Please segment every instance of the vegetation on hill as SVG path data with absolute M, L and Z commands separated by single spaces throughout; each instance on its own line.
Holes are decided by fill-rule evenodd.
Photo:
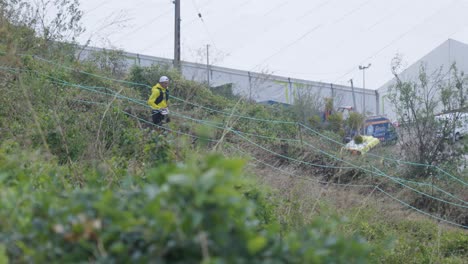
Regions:
M 38 31 L 22 8 L 33 11 L 26 1 L 8 1 L 1 5 L 0 73 L 0 199 L 0 263 L 61 262 L 119 262 L 204 263 L 393 263 L 409 262 L 462 263 L 468 258 L 466 231 L 458 227 L 467 225 L 465 186 L 459 183 L 468 179 L 457 174 L 459 181 L 444 174 L 433 175 L 429 185 L 426 181 L 414 182 L 404 169 L 394 168 L 399 159 L 382 147 L 373 156 L 353 157 L 340 151 L 340 116 L 328 128 L 302 123 L 306 118 L 297 114 L 298 110 L 259 105 L 239 98 L 222 96 L 202 84 L 187 80 L 169 67 L 159 65 L 126 69 L 119 52 L 97 52 L 78 60 L 76 54 L 80 53 L 75 45 L 57 41 L 68 32 L 78 32 L 77 2 L 64 0 L 58 3 L 68 7 L 68 24 L 58 20 L 50 25 L 55 33 L 49 35 L 50 30 Z M 158 129 L 149 122 L 149 110 L 146 104 L 149 89 L 163 73 L 171 78 L 171 122 Z M 413 213 L 415 208 L 444 221 L 438 223 L 432 218 Z M 445 172 L 454 177 L 455 171 L 445 166 Z M 390 196 L 404 202 L 402 206 Z M 457 224 L 448 227 L 445 222 Z

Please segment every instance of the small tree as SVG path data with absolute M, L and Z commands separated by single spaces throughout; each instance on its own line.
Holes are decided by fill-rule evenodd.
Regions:
M 345 124 L 349 130 L 354 131 L 355 131 L 360 134 L 361 127 L 363 126 L 364 120 L 365 119 L 363 115 L 359 113 L 355 112 L 351 112 L 349 115 L 348 119 L 345 120 Z
M 388 98 L 392 104 L 399 119 L 403 121 L 400 128 L 400 143 L 403 151 L 406 158 L 414 162 L 425 164 L 437 164 L 447 161 L 455 161 L 459 156 L 455 148 L 450 151 L 446 151 L 446 145 L 444 139 L 449 133 L 450 129 L 456 125 L 457 117 L 451 119 L 447 119 L 441 124 L 434 116 L 439 112 L 453 112 L 459 109 L 466 107 L 466 79 L 463 73 L 459 74 L 455 66 L 450 67 L 449 74 L 453 74 L 453 78 L 454 82 L 447 82 L 441 68 L 430 75 L 427 74 L 425 66 L 421 64 L 418 78 L 413 81 L 403 81 L 400 77 L 398 71 L 401 65 L 401 57 L 396 57 L 392 62 L 392 71 L 397 82 L 389 90 Z M 422 176 L 429 175 L 429 171 L 432 167 L 426 167 L 426 170 L 416 170 L 413 175 Z
M 323 101 L 319 94 L 313 92 L 307 87 L 300 87 L 297 91 L 296 97 L 295 97 L 293 106 L 293 110 L 297 121 L 304 123 L 310 123 L 314 126 L 316 125 L 320 125 L 320 117 L 321 109 L 323 109 Z
M 5 44 L 9 53 L 22 53 L 26 51 L 37 54 L 46 54 L 49 56 L 56 56 L 73 54 L 72 49 L 72 45 L 80 34 L 84 32 L 84 28 L 81 25 L 82 12 L 79 8 L 79 0 L 43 0 L 39 1 L 17 0 L 0 0 L 0 31 L 2 31 L 0 44 Z
M 337 112 L 330 115 L 328 121 L 328 129 L 334 132 L 339 134 L 340 136 L 344 136 L 343 122 L 343 118 L 341 113 Z
M 89 56 L 88 60 L 97 66 L 101 70 L 110 74 L 115 77 L 120 78 L 124 76 L 127 71 L 127 64 L 125 60 L 124 53 L 122 50 L 109 50 L 103 49 L 103 50 L 91 52 L 90 56 Z
M 333 98 L 325 98 L 325 112 L 326 120 L 330 114 L 331 116 L 331 114 L 334 110 L 334 102 Z

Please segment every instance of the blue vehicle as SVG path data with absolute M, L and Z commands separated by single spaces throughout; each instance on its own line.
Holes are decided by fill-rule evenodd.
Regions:
M 398 139 L 398 135 L 394 126 L 391 121 L 387 118 L 383 116 L 374 116 L 372 117 L 368 117 L 365 122 L 363 134 L 377 138 L 382 142 L 387 143 L 396 143 L 397 139 Z
M 392 144 L 396 143 L 398 139 L 398 135 L 394 126 L 391 121 L 387 118 L 383 116 L 374 116 L 366 118 L 365 122 L 360 134 L 362 135 L 371 136 L 377 138 L 381 142 L 385 144 Z M 355 130 L 346 130 L 346 135 L 343 142 L 347 143 L 353 139 L 359 133 Z

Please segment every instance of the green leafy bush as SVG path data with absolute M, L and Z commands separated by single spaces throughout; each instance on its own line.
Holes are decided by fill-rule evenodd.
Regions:
M 356 135 L 353 140 L 355 140 L 353 141 L 357 144 L 362 144 L 363 142 L 363 137 L 360 135 Z
M 343 121 L 343 119 L 342 114 L 337 112 L 330 115 L 328 119 L 328 129 L 336 133 L 340 133 L 343 129 L 342 127 Z
M 350 129 L 355 131 L 359 131 L 363 125 L 365 119 L 363 115 L 357 112 L 350 112 L 348 119 L 345 120 L 346 126 Z
M 313 115 L 313 116 L 308 119 L 310 120 L 308 120 L 311 126 L 311 127 L 316 128 L 321 128 L 322 126 L 322 121 L 320 116 L 318 115 Z
M 284 263 L 324 262 L 347 263 L 364 263 L 371 249 L 361 239 L 345 237 L 335 232 L 338 222 L 317 220 L 310 226 L 306 226 L 302 232 L 279 235 L 279 227 L 264 196 L 252 185 L 242 180 L 243 162 L 239 160 L 226 160 L 214 154 L 202 160 L 194 159 L 186 164 L 166 165 L 150 170 L 144 179 L 129 176 L 121 181 L 121 188 L 105 188 L 88 184 L 80 189 L 64 190 L 52 184 L 54 175 L 42 179 L 45 188 L 30 187 L 27 197 L 22 197 L 24 188 L 31 179 L 17 176 L 22 175 L 22 169 L 9 165 L 14 161 L 2 159 L 0 163 L 0 172 L 10 174 L 10 180 L 19 181 L 15 188 L 6 188 L 1 180 L 0 196 L 4 205 L 0 209 L 2 224 L 0 228 L 0 245 L 4 245 L 8 256 L 12 262 L 69 262 L 92 261 L 101 262 L 156 261 L 162 263 L 191 263 L 204 261 L 208 263 L 232 262 L 269 263 L 273 261 Z M 24 202 L 18 211 L 10 212 L 19 199 Z

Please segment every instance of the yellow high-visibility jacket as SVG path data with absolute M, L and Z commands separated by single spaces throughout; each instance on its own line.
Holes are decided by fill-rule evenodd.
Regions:
M 152 87 L 152 92 L 147 102 L 151 107 L 151 108 L 156 110 L 164 108 L 165 108 L 169 105 L 167 105 L 168 93 L 167 89 L 163 87 L 159 84 L 159 83 Z

